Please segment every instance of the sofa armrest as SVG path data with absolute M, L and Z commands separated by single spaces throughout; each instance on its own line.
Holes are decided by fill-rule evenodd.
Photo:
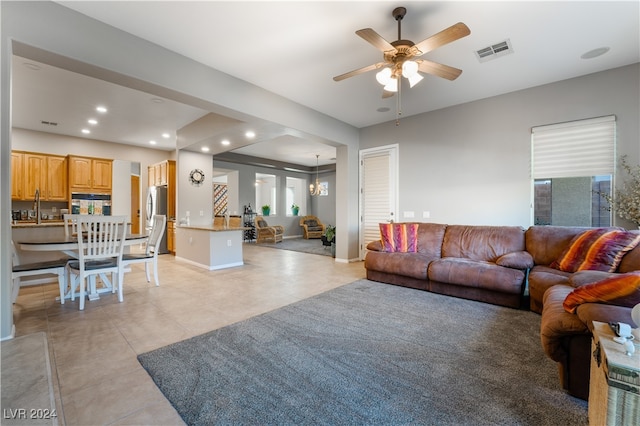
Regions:
M 562 285 L 557 285 L 550 288 L 545 292 L 543 300 L 543 310 L 541 320 L 541 328 L 540 333 L 542 346 L 545 353 L 553 360 L 559 362 L 566 362 L 568 354 L 563 344 L 563 339 L 572 335 L 590 334 L 588 327 L 577 315 L 566 312 L 563 306 L 563 303 L 566 297 L 574 288 Z
M 534 265 L 533 257 L 526 251 L 519 251 L 505 254 L 499 257 L 496 261 L 498 265 L 515 269 L 519 269 L 523 270 L 532 268 Z
M 371 242 L 367 245 L 366 249 L 370 251 L 376 251 L 380 252 L 384 251 L 383 245 L 381 240 L 376 240 Z

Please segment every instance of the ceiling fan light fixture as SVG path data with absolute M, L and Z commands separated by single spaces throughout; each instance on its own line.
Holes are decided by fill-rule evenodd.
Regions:
M 398 91 L 398 79 L 394 78 L 391 78 L 389 82 L 384 86 L 384 90 L 388 92 L 394 92 L 394 93 Z
M 413 61 L 405 61 L 402 66 L 402 74 L 404 77 L 409 79 L 418 73 L 418 66 L 417 62 Z
M 376 79 L 381 85 L 385 86 L 390 83 L 392 72 L 390 68 L 385 67 L 380 71 L 376 74 Z
M 409 77 L 408 78 L 410 86 L 410 88 L 412 88 L 424 78 L 423 76 L 418 73 L 415 73 L 413 76 Z

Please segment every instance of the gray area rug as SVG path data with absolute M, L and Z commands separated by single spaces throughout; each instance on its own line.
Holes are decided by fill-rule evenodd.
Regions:
M 267 247 L 313 254 L 328 256 L 332 256 L 331 248 L 323 246 L 322 241 L 317 239 L 289 238 L 277 243 L 263 243 L 257 244 L 261 247 Z
M 364 280 L 359 281 L 256 317 L 140 355 L 139 360 L 188 425 L 230 424 L 323 424 L 328 425 L 359 424 L 532 425 L 584 425 L 588 423 L 586 402 L 569 396 L 560 389 L 556 365 L 542 353 L 539 336 L 540 318 L 537 314 Z

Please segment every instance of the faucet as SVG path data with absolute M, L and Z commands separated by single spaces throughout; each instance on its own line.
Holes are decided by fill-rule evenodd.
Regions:
M 35 189 L 34 203 L 34 207 L 36 211 L 36 218 L 37 224 L 41 224 L 41 210 L 40 197 L 40 193 L 39 189 Z

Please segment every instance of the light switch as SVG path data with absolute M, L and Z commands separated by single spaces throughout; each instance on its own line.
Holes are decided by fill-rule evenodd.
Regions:
M 414 212 L 412 211 L 404 211 L 403 214 L 404 218 L 414 218 L 415 216 Z
M 423 218 L 430 218 L 430 211 L 423 211 Z

